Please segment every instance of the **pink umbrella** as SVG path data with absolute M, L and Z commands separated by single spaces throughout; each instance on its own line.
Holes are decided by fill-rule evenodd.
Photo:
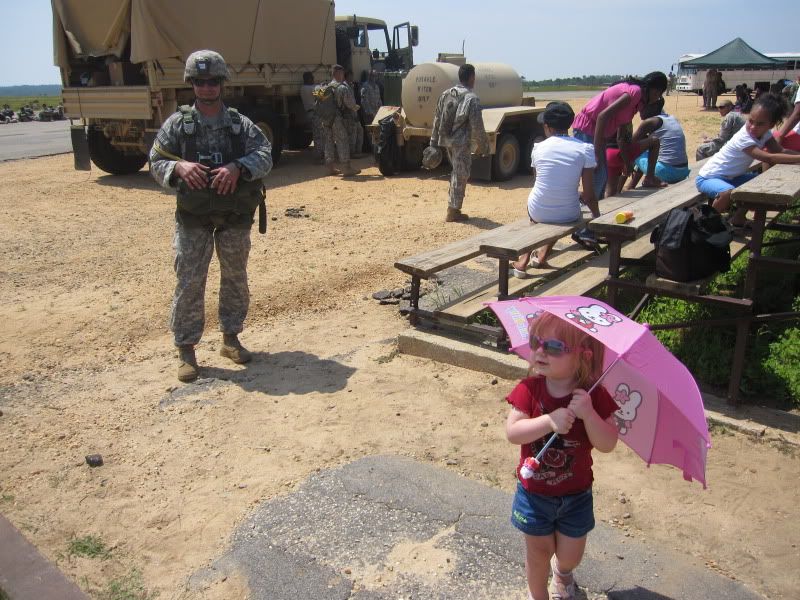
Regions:
M 687 481 L 694 479 L 706 486 L 705 469 L 707 450 L 711 447 L 701 394 L 689 370 L 663 346 L 647 327 L 626 317 L 613 308 L 595 299 L 577 296 L 553 296 L 549 297 L 529 297 L 488 303 L 507 332 L 512 350 L 528 361 L 531 353 L 528 336 L 528 321 L 543 312 L 551 313 L 576 327 L 580 327 L 606 347 L 602 382 L 619 407 L 614 416 L 621 439 L 649 464 L 668 464 L 678 467 Z

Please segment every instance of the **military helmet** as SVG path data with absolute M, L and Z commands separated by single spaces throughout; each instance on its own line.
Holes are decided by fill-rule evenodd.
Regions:
M 443 159 L 443 155 L 441 149 L 435 146 L 427 146 L 423 152 L 422 165 L 425 169 L 431 170 L 436 169 L 441 163 Z
M 193 78 L 204 77 L 211 78 L 218 77 L 229 80 L 229 72 L 224 58 L 218 53 L 212 50 L 200 50 L 192 53 L 186 59 L 184 75 L 184 81 L 188 82 Z

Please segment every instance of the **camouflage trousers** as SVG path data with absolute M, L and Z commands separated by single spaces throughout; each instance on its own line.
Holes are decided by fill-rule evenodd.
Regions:
M 350 150 L 351 154 L 358 154 L 362 153 L 364 133 L 363 127 L 356 117 L 348 120 L 348 132 L 350 140 Z
M 469 145 L 448 147 L 447 148 L 448 157 L 452 168 L 450 182 L 448 207 L 460 210 L 462 206 L 465 195 L 467 182 L 469 178 L 471 169 L 472 157 Z
M 174 265 L 177 281 L 171 309 L 170 328 L 174 334 L 175 345 L 195 345 L 201 340 L 205 322 L 204 298 L 209 265 L 215 248 L 220 266 L 219 315 L 220 330 L 226 334 L 237 334 L 241 332 L 249 307 L 249 291 L 247 277 L 247 263 L 251 245 L 249 228 L 188 227 L 177 222 L 173 245 L 175 256 Z
M 713 141 L 709 141 L 699 145 L 696 151 L 696 160 L 698 161 L 711 156 L 717 153 L 721 149 L 721 145 Z
M 324 138 L 321 121 L 314 111 L 310 111 L 306 114 L 310 117 L 312 129 L 313 143 L 313 150 L 316 157 L 321 159 L 324 155 Z
M 337 117 L 330 126 L 322 123 L 322 131 L 324 139 L 324 157 L 326 163 L 336 162 L 337 153 L 340 162 L 348 162 L 350 159 L 350 140 L 346 126 L 341 117 Z

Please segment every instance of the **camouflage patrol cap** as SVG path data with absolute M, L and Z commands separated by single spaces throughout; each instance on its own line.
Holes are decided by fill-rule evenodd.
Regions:
M 229 72 L 224 58 L 218 53 L 212 50 L 199 50 L 190 54 L 186 60 L 184 75 L 184 81 L 188 82 L 191 78 L 210 78 L 218 77 L 229 80 Z

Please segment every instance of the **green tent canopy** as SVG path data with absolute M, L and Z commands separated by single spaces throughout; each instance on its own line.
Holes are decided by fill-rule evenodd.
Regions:
M 727 44 L 703 56 L 683 62 L 682 65 L 703 68 L 734 68 L 757 67 L 771 67 L 782 62 L 768 57 L 754 49 L 738 37 Z

